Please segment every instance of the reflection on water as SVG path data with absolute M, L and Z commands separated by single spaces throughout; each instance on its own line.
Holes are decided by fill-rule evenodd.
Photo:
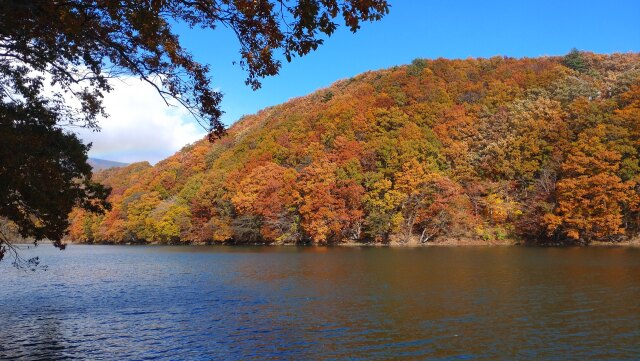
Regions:
M 223 359 L 227 360 L 268 359 L 479 359 L 640 359 L 640 250 L 619 248 L 432 248 L 420 249 L 257 247 L 166 247 L 72 246 L 64 253 L 45 245 L 25 252 L 41 255 L 50 268 L 48 272 L 26 273 L 11 268 L 7 262 L 0 263 L 0 359 Z

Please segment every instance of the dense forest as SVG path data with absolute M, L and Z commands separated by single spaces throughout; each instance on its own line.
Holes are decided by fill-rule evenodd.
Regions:
M 235 243 L 309 243 L 320 244 L 346 242 L 421 243 L 448 240 L 512 240 L 547 244 L 619 241 L 632 238 L 640 232 L 640 54 L 603 55 L 574 51 L 563 57 L 414 60 L 410 65 L 364 73 L 308 95 L 242 118 L 229 129 L 227 136 L 212 143 L 203 138 L 153 167 L 143 162 L 95 173 L 94 179 L 113 188 L 109 199 L 113 208 L 102 216 L 76 209 L 72 212 L 69 239 L 80 242 Z

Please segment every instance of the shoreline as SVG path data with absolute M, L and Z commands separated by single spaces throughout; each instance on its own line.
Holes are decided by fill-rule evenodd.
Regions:
M 554 248 L 588 248 L 592 247 L 596 248 L 607 247 L 634 248 L 640 248 L 640 238 L 631 240 L 616 242 L 609 242 L 595 241 L 588 244 L 530 244 L 517 240 L 480 240 L 466 239 L 462 240 L 456 239 L 449 239 L 436 242 L 420 243 L 405 243 L 393 242 L 385 243 L 363 242 L 346 242 L 327 244 L 307 244 L 301 243 L 297 244 L 293 243 L 280 244 L 276 243 L 235 243 L 231 242 L 215 243 L 202 243 L 196 242 L 174 243 L 142 242 L 138 243 L 96 242 L 75 242 L 71 241 L 67 244 L 74 245 L 113 245 L 136 246 L 237 246 L 292 247 L 353 247 L 406 248 L 450 247 L 519 247 Z M 50 242 L 42 242 L 38 244 L 45 244 Z

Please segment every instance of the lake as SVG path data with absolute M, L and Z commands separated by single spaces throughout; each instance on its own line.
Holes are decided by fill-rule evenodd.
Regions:
M 517 247 L 407 248 L 234 247 L 108 246 L 70 245 L 65 252 L 44 244 L 24 252 L 25 256 L 40 255 L 48 271 L 26 272 L 13 269 L 8 261 L 0 262 L 0 359 L 130 359 L 261 360 L 278 359 L 301 360 L 388 360 L 441 359 L 445 360 L 492 359 L 640 359 L 640 248 L 533 248 Z

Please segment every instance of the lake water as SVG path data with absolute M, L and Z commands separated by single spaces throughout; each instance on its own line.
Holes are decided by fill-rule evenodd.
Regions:
M 385 248 L 99 246 L 72 245 L 62 252 L 44 244 L 23 254 L 40 256 L 50 269 L 33 273 L 16 270 L 7 262 L 0 263 L 0 359 L 173 359 L 220 360 L 441 359 L 445 360 L 492 359 L 640 359 L 640 249 L 614 248 L 529 248 L 507 247 L 395 249 Z

